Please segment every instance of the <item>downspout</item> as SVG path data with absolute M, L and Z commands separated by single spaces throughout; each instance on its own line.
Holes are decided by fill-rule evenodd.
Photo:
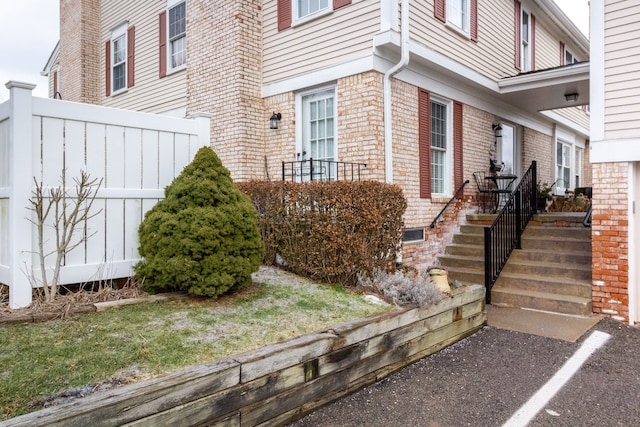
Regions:
M 400 30 L 401 46 L 401 60 L 384 74 L 383 83 L 384 131 L 385 174 L 385 179 L 387 183 L 393 183 L 393 167 L 392 138 L 393 134 L 392 129 L 392 112 L 391 83 L 390 79 L 408 65 L 409 61 L 409 0 L 402 0 L 401 7 L 401 26 Z

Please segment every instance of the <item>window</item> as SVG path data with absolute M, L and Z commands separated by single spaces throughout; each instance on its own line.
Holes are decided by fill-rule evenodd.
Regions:
M 106 96 L 119 93 L 134 85 L 134 58 L 135 36 L 135 27 L 125 23 L 112 30 L 111 39 L 106 42 L 105 53 Z
M 575 177 L 574 188 L 580 187 L 581 185 L 581 176 L 583 157 L 583 149 L 578 147 L 575 147 L 575 153 L 574 151 L 575 160 L 574 164 L 575 168 Z
M 403 242 L 407 243 L 410 242 L 415 242 L 424 241 L 424 228 L 408 228 L 404 230 Z
M 301 95 L 302 120 L 300 132 L 300 150 L 297 155 L 298 160 L 335 161 L 337 157 L 336 130 L 337 123 L 336 116 L 336 103 L 335 88 L 328 89 L 307 93 Z M 314 170 L 314 180 L 331 180 L 336 176 L 335 165 L 326 164 Z M 303 180 L 309 179 L 308 172 L 302 171 Z
M 447 0 L 446 4 L 447 8 L 446 13 L 447 22 L 467 35 L 469 32 L 470 21 L 469 0 Z
M 174 69 L 182 66 L 186 64 L 186 2 L 182 2 L 168 9 L 168 28 L 169 66 L 170 69 Z
M 565 50 L 565 64 L 567 65 L 572 64 L 576 62 L 578 62 L 574 56 L 569 50 Z
M 571 185 L 572 168 L 571 167 L 571 151 L 572 146 L 569 144 L 561 141 L 557 141 L 556 160 L 557 167 L 556 172 L 557 179 L 556 184 L 556 189 L 557 193 L 563 194 L 565 190 L 569 189 Z
M 112 93 L 115 93 L 125 88 L 126 76 L 126 33 L 125 33 L 112 40 Z
M 446 178 L 449 169 L 447 164 L 449 131 L 448 126 L 448 106 L 443 103 L 431 100 L 430 107 L 430 131 L 431 165 L 431 193 L 444 194 L 448 191 L 446 187 L 447 182 Z
M 329 10 L 329 0 L 294 0 L 294 10 L 296 19 L 301 19 L 308 16 L 323 10 Z
M 528 12 L 523 9 L 522 11 L 521 24 L 521 39 L 522 71 L 526 72 L 531 70 L 531 33 L 530 16 Z

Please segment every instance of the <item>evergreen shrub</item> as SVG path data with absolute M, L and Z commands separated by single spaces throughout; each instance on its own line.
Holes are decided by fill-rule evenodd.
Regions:
M 232 180 L 230 174 L 210 147 L 203 147 L 197 153 L 194 159 L 165 190 L 165 197 L 146 213 L 138 231 L 140 244 L 139 252 L 144 259 L 135 266 L 136 275 L 146 291 L 153 293 L 164 291 L 186 291 L 193 295 L 214 297 L 249 283 L 253 272 L 259 268 L 263 255 L 263 247 L 257 224 L 257 214 L 249 198 L 240 191 Z
M 407 205 L 401 189 L 397 186 L 374 181 L 343 181 L 302 183 L 284 182 L 251 181 L 238 184 L 242 191 L 250 196 L 259 213 L 259 227 L 265 246 L 265 264 L 273 264 L 278 260 L 295 273 L 314 279 L 351 286 L 356 285 L 358 272 L 370 274 L 377 269 L 385 270 L 394 267 L 397 254 L 400 248 L 404 226 L 402 218 Z

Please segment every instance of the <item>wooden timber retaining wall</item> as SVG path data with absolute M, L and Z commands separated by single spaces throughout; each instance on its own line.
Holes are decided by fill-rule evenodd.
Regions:
M 83 399 L 3 421 L 0 426 L 117 426 L 121 425 L 152 426 L 194 425 L 227 426 L 285 425 L 324 405 L 373 383 L 408 365 L 474 333 L 486 323 L 484 308 L 485 289 L 478 284 L 457 291 L 437 304 L 426 308 L 400 308 L 367 318 L 345 323 L 327 330 L 307 335 L 207 364 L 195 366 L 138 383 L 95 394 Z

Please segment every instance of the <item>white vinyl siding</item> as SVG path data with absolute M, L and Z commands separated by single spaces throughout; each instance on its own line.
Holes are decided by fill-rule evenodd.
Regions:
M 607 41 L 605 48 L 605 128 L 605 139 L 638 138 L 637 130 L 640 119 L 640 103 L 628 101 L 640 96 L 640 88 L 637 77 L 640 73 L 640 27 L 635 19 L 640 13 L 640 4 L 636 2 L 605 2 L 605 37 Z
M 263 85 L 322 68 L 371 55 L 373 37 L 380 29 L 380 0 L 354 0 L 351 5 L 335 10 L 325 16 L 279 32 L 277 28 L 277 1 L 263 2 Z
M 455 35 L 451 30 L 434 16 L 434 4 L 433 0 L 411 2 L 410 29 L 412 39 L 494 80 L 517 74 L 514 65 L 514 7 L 512 2 L 494 0 L 478 1 L 478 43 L 473 42 L 466 38 Z
M 158 2 L 133 2 L 126 0 L 112 0 L 108 2 L 101 2 L 101 38 L 103 42 L 111 39 L 112 34 L 111 30 L 125 21 L 136 28 L 135 47 L 135 86 L 129 88 L 127 92 L 114 97 L 106 97 L 102 91 L 102 104 L 111 107 L 129 109 L 154 113 L 159 113 L 184 107 L 186 103 L 186 72 L 182 71 L 168 76 L 162 79 L 158 78 L 158 16 L 167 6 L 166 1 Z M 105 57 L 101 54 L 101 81 L 105 82 Z
M 541 23 L 539 17 L 536 16 L 535 41 L 535 56 L 536 68 L 537 70 L 560 66 L 559 45 L 559 40 L 550 33 Z

